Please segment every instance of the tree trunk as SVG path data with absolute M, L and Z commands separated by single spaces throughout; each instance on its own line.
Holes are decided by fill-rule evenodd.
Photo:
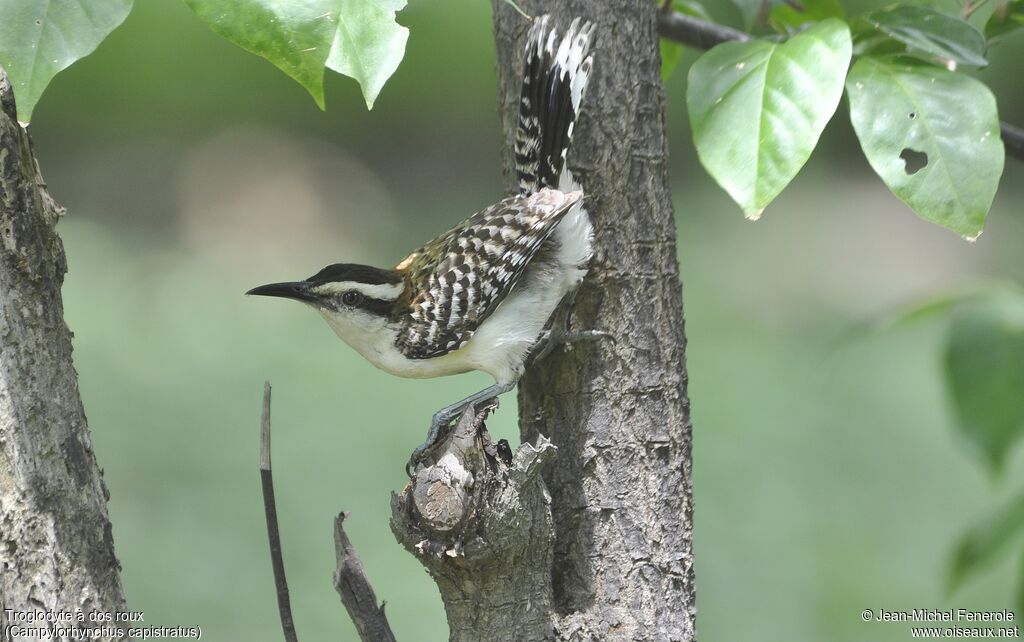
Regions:
M 90 611 L 113 615 L 126 609 L 106 509 L 107 492 L 95 459 L 72 361 L 71 335 L 63 320 L 61 286 L 66 269 L 65 254 L 54 227 L 62 211 L 48 195 L 32 152 L 29 135 L 17 122 L 13 92 L 6 76 L 0 68 L 0 611 L 0 629 L 6 637 L 9 625 L 25 624 L 25 615 L 44 612 L 63 617 L 82 611 L 85 621 L 79 625 L 94 628 L 98 623 L 87 620 Z M 124 636 L 109 631 L 97 639 L 118 639 Z M 13 640 L 40 638 L 11 634 Z M 57 623 L 74 629 L 74 620 Z
M 521 438 L 530 442 L 543 433 L 558 449 L 554 462 L 542 471 L 551 495 L 555 532 L 553 595 L 563 634 L 573 639 L 694 640 L 695 599 L 692 542 L 691 445 L 682 302 L 668 172 L 664 89 L 661 79 L 655 2 L 648 0 L 563 1 L 553 2 L 526 1 L 519 6 L 530 15 L 551 13 L 556 24 L 567 25 L 575 15 L 595 23 L 594 69 L 567 162 L 588 195 L 587 206 L 595 226 L 599 260 L 576 297 L 574 327 L 611 331 L 616 340 L 565 352 L 528 371 L 519 385 Z M 501 115 L 506 137 L 504 165 L 507 186 L 514 186 L 512 145 L 521 79 L 521 63 L 526 21 L 502 0 L 494 1 Z
M 562 31 L 576 15 L 595 23 L 594 70 L 567 162 L 588 195 L 587 207 L 595 227 L 598 255 L 574 303 L 573 328 L 608 330 L 616 339 L 561 348 L 527 371 L 519 387 L 521 434 L 525 445 L 503 462 L 484 437 L 468 448 L 450 436 L 433 465 L 423 468 L 395 501 L 392 526 L 400 541 L 419 556 L 439 585 L 454 640 L 629 640 L 659 642 L 695 640 L 695 599 L 692 540 L 691 441 L 681 294 L 667 166 L 667 149 L 655 3 L 651 0 L 516 2 L 529 15 L 549 13 Z M 527 21 L 507 0 L 493 0 L 498 61 L 499 102 L 505 138 L 504 168 L 507 186 L 515 188 L 513 148 Z

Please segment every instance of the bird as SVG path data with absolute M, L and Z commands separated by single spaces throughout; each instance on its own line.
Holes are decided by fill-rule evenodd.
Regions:
M 434 413 L 426 441 L 415 449 L 406 469 L 410 476 L 445 427 L 466 409 L 514 389 L 529 360 L 542 358 L 558 343 L 608 336 L 599 330 L 568 332 L 568 304 L 559 309 L 561 301 L 573 298 L 594 254 L 594 234 L 581 186 L 566 166 L 566 158 L 593 66 L 591 47 L 594 26 L 576 17 L 561 36 L 548 15 L 534 18 L 526 40 L 514 151 L 518 192 L 482 209 L 448 231 L 416 249 L 390 269 L 351 263 L 335 263 L 304 280 L 266 284 L 249 290 L 246 294 L 293 299 L 307 304 L 321 314 L 339 338 L 379 369 L 400 377 L 429 378 L 480 370 L 490 375 L 496 383 Z

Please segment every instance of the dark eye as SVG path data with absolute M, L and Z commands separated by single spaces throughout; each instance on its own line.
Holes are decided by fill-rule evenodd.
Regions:
M 357 291 L 351 290 L 343 293 L 341 298 L 343 303 L 348 306 L 355 306 L 359 304 L 363 299 L 363 295 Z

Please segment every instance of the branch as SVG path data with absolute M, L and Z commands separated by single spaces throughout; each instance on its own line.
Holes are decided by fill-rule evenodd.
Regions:
M 1024 129 L 1002 121 L 1001 126 L 1001 136 L 1005 146 L 1007 156 L 1015 158 L 1019 160 L 1024 160 Z
M 334 585 L 363 642 L 397 642 L 386 618 L 383 604 L 377 607 L 377 599 L 367 577 L 361 560 L 343 528 L 343 522 L 349 514 L 342 512 L 336 517 L 334 530 L 337 566 L 334 578 Z
M 270 416 L 271 400 L 271 387 L 268 380 L 264 388 L 261 431 L 260 469 L 269 543 L 280 617 L 284 635 L 286 642 L 298 642 L 290 604 L 289 592 L 284 568 L 278 523 L 271 465 L 271 446 L 270 442 L 271 432 Z
M 706 50 L 724 42 L 735 41 L 746 41 L 751 39 L 750 35 L 732 28 L 701 20 L 675 11 L 663 11 L 659 13 L 658 21 L 659 35 L 696 49 Z
M 553 532 L 547 494 L 538 471 L 556 450 L 544 437 L 539 439 L 537 448 L 525 442 L 510 459 L 505 457 L 486 432 L 483 421 L 496 404 L 490 403 L 467 409 L 442 443 L 433 449 L 434 462 L 418 468 L 414 478 L 392 500 L 392 530 L 401 544 L 421 561 L 438 585 L 445 606 L 452 642 L 476 642 L 484 638 L 493 642 L 547 642 L 557 639 L 553 627 L 551 563 Z
M 385 617 L 383 605 L 378 609 L 375 595 L 365 574 L 362 564 L 342 526 L 346 514 L 342 513 L 336 518 L 334 532 L 337 562 L 334 584 L 363 642 L 397 642 Z M 260 468 L 268 536 L 280 618 L 286 642 L 297 642 L 282 554 L 271 463 L 271 387 L 269 381 L 264 386 L 261 429 Z
M 749 34 L 727 27 L 702 20 L 674 11 L 659 11 L 658 24 L 659 32 L 661 36 L 693 48 L 706 50 L 724 42 L 735 41 L 746 41 L 752 39 Z M 1005 153 L 1009 157 L 1024 161 L 1024 130 L 1008 123 L 1001 122 L 1001 134 L 1005 147 Z

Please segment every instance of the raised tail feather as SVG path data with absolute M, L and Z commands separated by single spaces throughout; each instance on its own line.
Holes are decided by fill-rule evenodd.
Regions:
M 531 194 L 545 187 L 572 190 L 575 184 L 565 168 L 565 160 L 592 66 L 592 58 L 588 55 L 593 25 L 589 21 L 580 26 L 580 18 L 574 19 L 560 41 L 556 29 L 550 27 L 548 15 L 535 18 L 527 38 L 523 80 L 515 148 L 517 173 L 520 193 Z

